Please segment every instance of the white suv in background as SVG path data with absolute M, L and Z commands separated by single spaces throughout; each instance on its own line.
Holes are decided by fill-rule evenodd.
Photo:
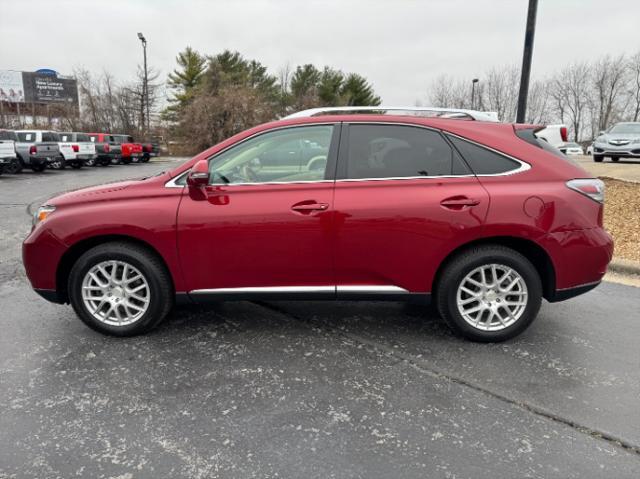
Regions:
M 76 132 L 61 132 L 59 135 L 62 143 L 71 143 L 72 155 L 76 155 L 72 158 L 71 156 L 67 157 L 66 153 L 67 149 L 61 149 L 66 160 L 71 163 L 72 167 L 80 168 L 84 163 L 88 166 L 93 166 L 97 157 L 96 146 L 91 140 L 88 134 Z

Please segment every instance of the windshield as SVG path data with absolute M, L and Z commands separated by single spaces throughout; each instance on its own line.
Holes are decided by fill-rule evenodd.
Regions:
M 640 123 L 623 123 L 613 126 L 609 131 L 609 133 L 622 134 L 640 134 Z

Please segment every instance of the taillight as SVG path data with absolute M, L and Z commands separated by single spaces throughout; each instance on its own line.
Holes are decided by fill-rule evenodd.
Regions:
M 29 149 L 29 154 L 33 155 L 37 153 L 37 147 L 34 145 L 32 145 Z
M 73 144 L 72 147 L 73 151 L 77 153 L 78 151 L 79 153 L 79 145 L 75 144 Z
M 105 144 L 104 147 L 104 152 L 109 152 L 110 150 L 110 146 L 109 144 Z
M 567 127 L 563 126 L 560 129 L 560 133 L 562 141 L 566 143 L 567 141 L 568 143 L 568 134 Z
M 575 179 L 573 180 L 567 181 L 566 185 L 571 189 L 586 196 L 599 203 L 604 203 L 604 199 L 605 185 L 600 179 Z

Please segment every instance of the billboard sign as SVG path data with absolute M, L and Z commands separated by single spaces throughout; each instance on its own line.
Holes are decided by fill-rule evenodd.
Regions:
M 77 83 L 75 79 L 60 78 L 49 73 L 29 72 L 18 72 L 14 71 L 0 70 L 0 101 L 15 103 L 52 103 L 78 105 L 78 98 Z
M 0 70 L 0 101 L 16 103 L 21 103 L 25 102 L 25 98 L 23 82 L 23 72 L 7 70 Z

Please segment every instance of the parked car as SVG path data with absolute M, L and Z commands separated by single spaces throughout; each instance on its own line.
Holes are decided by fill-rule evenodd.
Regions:
M 35 143 L 42 142 L 46 143 L 46 153 L 52 155 L 48 166 L 53 169 L 64 169 L 67 165 L 77 169 L 82 167 L 89 156 L 80 153 L 79 144 L 68 141 L 64 141 L 58 132 L 41 130 L 21 130 L 17 132 L 20 138 L 35 138 Z M 57 149 L 53 146 L 57 144 Z
M 340 108 L 315 111 L 252 128 L 208 149 L 173 170 L 152 177 L 83 189 L 51 198 L 36 211 L 33 229 L 23 244 L 23 258 L 27 274 L 35 291 L 50 301 L 71 304 L 82 321 L 102 333 L 125 336 L 146 332 L 160 323 L 175 302 L 202 302 L 232 299 L 359 299 L 376 300 L 431 299 L 453 331 L 476 341 L 501 341 L 523 332 L 536 317 L 543 297 L 554 303 L 586 292 L 600 284 L 612 255 L 613 241 L 603 227 L 604 184 L 535 135 L 536 127 L 455 119 L 378 114 L 384 107 L 374 107 L 375 114 L 340 114 Z M 322 169 L 290 161 L 262 163 L 273 154 L 303 158 L 301 150 L 310 144 L 324 160 Z
M 118 162 L 128 164 L 134 161 L 138 161 L 143 155 L 142 145 L 135 142 L 132 136 L 119 134 L 112 134 L 111 136 L 115 144 L 119 146 L 121 150 Z
M 102 166 L 106 166 L 112 163 L 119 162 L 121 150 L 121 145 L 115 141 L 112 135 L 104 133 L 88 133 L 90 140 L 95 144 L 97 156 L 96 163 Z
M 142 143 L 143 153 L 141 160 L 143 162 L 149 162 L 150 158 L 159 156 L 160 152 L 160 143 L 156 140 L 153 139 L 149 141 Z
M 28 167 L 35 172 L 41 172 L 51 164 L 59 160 L 60 152 L 59 138 L 55 132 L 35 130 L 20 130 L 15 132 L 19 140 L 15 145 L 17 154 L 23 167 Z
M 8 130 L 0 130 L 0 174 L 5 173 L 9 173 L 11 174 L 18 173 L 22 170 L 22 166 L 17 156 L 15 146 L 17 139 L 15 132 Z
M 584 155 L 584 152 L 582 148 L 579 144 L 572 142 L 568 143 L 565 143 L 558 148 L 560 151 L 566 155 Z
M 59 135 L 63 143 L 71 143 L 72 150 L 75 154 L 75 159 L 70 163 L 78 169 L 84 165 L 89 166 L 94 166 L 97 157 L 96 148 L 90 138 L 86 133 L 72 132 L 61 132 Z
M 622 122 L 615 125 L 606 131 L 601 132 L 594 142 L 594 147 L 593 160 L 596 162 L 602 162 L 605 157 L 609 157 L 612 161 L 617 162 L 621 158 L 640 158 L 640 122 Z
M 568 131 L 566 125 L 562 124 L 556 124 L 552 125 L 548 125 L 536 132 L 537 137 L 546 141 L 551 145 L 557 148 L 564 144 L 568 142 Z

